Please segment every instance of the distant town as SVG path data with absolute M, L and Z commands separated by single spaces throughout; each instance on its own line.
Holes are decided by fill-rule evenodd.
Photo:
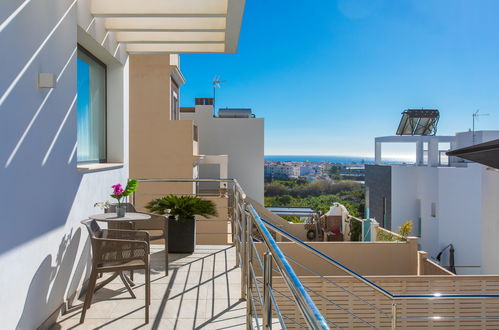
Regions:
M 317 162 L 313 161 L 285 161 L 265 160 L 264 170 L 265 182 L 271 182 L 275 180 L 302 179 L 312 182 L 320 180 L 331 180 L 335 181 L 342 180 L 349 180 L 360 181 L 363 183 L 365 177 L 364 173 L 365 169 L 365 163 L 352 162 L 348 163 L 334 163 L 327 161 L 321 161 Z

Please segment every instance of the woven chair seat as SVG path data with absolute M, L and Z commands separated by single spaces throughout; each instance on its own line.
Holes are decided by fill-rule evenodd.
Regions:
M 136 259 L 124 262 L 114 262 L 104 263 L 98 266 L 98 269 L 106 272 L 115 270 L 118 271 L 124 268 L 128 270 L 137 269 L 144 269 L 145 265 L 144 261 Z

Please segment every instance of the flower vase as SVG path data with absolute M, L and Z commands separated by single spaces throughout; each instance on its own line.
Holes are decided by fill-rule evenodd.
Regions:
M 126 209 L 126 205 L 116 205 L 116 213 L 118 218 L 122 218 L 125 217 Z

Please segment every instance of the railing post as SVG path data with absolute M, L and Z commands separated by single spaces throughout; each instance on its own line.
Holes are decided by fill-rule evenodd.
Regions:
M 235 191 L 234 190 L 234 195 L 233 200 L 234 198 L 233 211 L 233 220 L 232 218 L 234 231 L 233 240 L 235 244 L 237 257 L 236 260 L 236 267 L 239 267 L 242 259 L 241 249 L 242 239 L 242 234 L 240 231 L 240 225 L 241 221 L 240 220 L 239 205 L 237 196 Z
M 246 248 L 247 245 L 246 242 L 247 241 L 246 236 L 246 228 L 247 220 L 245 215 L 239 213 L 238 215 L 240 218 L 242 230 L 241 233 L 241 248 L 240 252 L 241 262 L 241 299 L 247 299 L 246 294 L 246 276 L 247 271 Z
M 391 329 L 394 330 L 397 328 L 397 307 L 396 303 L 392 303 L 391 323 Z
M 263 329 L 272 329 L 272 307 L 270 294 L 272 289 L 272 255 L 270 252 L 266 252 L 264 256 L 264 280 L 263 293 L 264 299 L 263 322 Z
M 237 246 L 236 235 L 236 218 L 235 220 L 236 214 L 236 200 L 235 185 L 232 185 L 232 189 L 226 191 L 232 191 L 229 193 L 228 204 L 232 208 L 231 221 L 231 230 L 232 244 L 233 246 Z M 236 267 L 239 266 L 238 262 L 238 258 L 236 258 Z
M 252 263 L 252 222 L 251 215 L 245 212 L 246 226 L 246 245 L 245 249 L 246 255 L 246 300 L 247 307 L 246 305 L 246 328 L 251 330 L 252 320 L 252 315 L 253 313 L 252 308 L 253 300 L 251 299 L 252 295 L 251 293 L 252 287 L 252 277 L 251 273 Z

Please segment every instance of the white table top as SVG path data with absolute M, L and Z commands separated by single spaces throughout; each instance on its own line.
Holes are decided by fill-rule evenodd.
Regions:
M 112 213 L 105 213 L 93 215 L 88 217 L 97 221 L 112 222 L 119 222 L 136 221 L 147 220 L 151 219 L 151 216 L 147 214 L 142 213 L 130 212 L 126 212 L 124 217 L 120 217 L 118 218 L 115 212 L 110 212 Z

